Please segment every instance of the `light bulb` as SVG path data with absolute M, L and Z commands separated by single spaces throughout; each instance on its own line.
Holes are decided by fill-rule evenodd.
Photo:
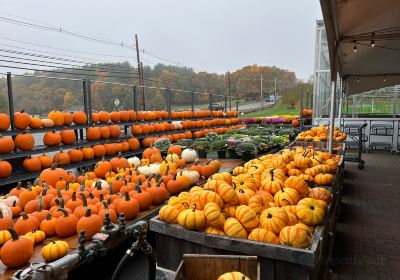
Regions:
M 356 41 L 352 41 L 354 42 L 354 46 L 353 51 L 355 54 L 357 52 L 357 48 Z

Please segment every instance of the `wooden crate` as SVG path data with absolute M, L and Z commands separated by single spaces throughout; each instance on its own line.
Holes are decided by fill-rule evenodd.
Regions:
M 216 279 L 221 275 L 227 272 L 236 271 L 242 272 L 244 274 L 252 280 L 260 280 L 260 266 L 256 256 L 246 256 L 224 255 L 208 255 L 188 254 L 184 254 L 181 262 L 174 277 L 175 280 L 184 280 L 188 279 L 193 280 L 205 280 Z
M 157 216 L 150 220 L 150 230 L 155 233 L 157 264 L 161 267 L 171 270 L 176 270 L 180 263 L 184 254 L 202 254 L 225 255 L 242 255 L 257 256 L 260 263 L 260 273 L 261 279 L 319 279 L 320 268 L 324 261 L 322 257 L 328 233 L 328 226 L 324 224 L 316 228 L 311 245 L 308 249 L 301 249 L 249 240 L 216 235 L 207 234 L 203 232 L 191 231 L 184 229 L 178 225 L 165 223 Z

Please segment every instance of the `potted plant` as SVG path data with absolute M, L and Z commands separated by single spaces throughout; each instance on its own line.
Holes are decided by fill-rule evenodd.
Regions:
M 236 153 L 241 156 L 242 159 L 247 162 L 255 157 L 258 151 L 256 144 L 250 141 L 246 141 L 238 144 L 238 145 L 236 148 Z
M 228 138 L 227 141 L 227 151 L 229 155 L 230 158 L 236 159 L 240 158 L 236 152 L 236 148 L 240 142 L 238 139 L 234 138 Z
M 170 140 L 166 138 L 162 138 L 154 142 L 154 148 L 155 148 L 159 149 L 163 157 L 165 157 L 167 154 L 168 149 L 171 145 L 171 144 Z
M 212 142 L 218 140 L 219 138 L 218 134 L 214 132 L 211 132 L 206 134 L 206 139 L 210 142 Z
M 178 145 L 182 147 L 183 148 L 187 148 L 191 146 L 192 142 L 192 140 L 190 139 L 180 139 L 182 140 L 178 140 L 176 143 L 176 145 Z
M 197 140 L 193 142 L 193 149 L 194 149 L 198 152 L 199 158 L 205 158 L 207 157 L 207 153 L 210 147 L 210 143 L 206 140 Z
M 212 142 L 211 143 L 211 150 L 216 151 L 219 159 L 225 159 L 226 157 L 227 145 L 227 141 L 225 140 L 216 140 Z

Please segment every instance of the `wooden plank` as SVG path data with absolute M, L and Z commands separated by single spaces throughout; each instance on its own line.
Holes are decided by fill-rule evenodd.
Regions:
M 316 253 L 319 249 L 318 245 L 321 241 L 321 232 L 323 232 L 323 226 L 317 226 L 315 234 L 310 249 L 303 249 L 254 241 L 245 239 L 234 238 L 225 236 L 213 235 L 202 232 L 192 231 L 184 229 L 178 225 L 165 223 L 157 217 L 150 219 L 150 230 L 161 234 L 171 236 L 200 245 L 217 249 L 249 255 L 255 255 L 267 258 L 285 261 L 312 267 L 316 264 Z M 177 249 L 171 248 L 172 252 Z
M 25 269 L 25 268 L 29 267 L 31 262 L 45 262 L 41 255 L 43 244 L 39 244 L 34 247 L 34 253 L 30 261 L 30 263 L 25 266 L 21 267 L 17 269 L 8 269 L 4 264 L 0 262 L 0 280 L 5 279 L 9 279 L 16 271 Z M 141 220 L 148 220 L 152 218 L 157 215 L 159 210 L 164 204 L 157 206 L 152 206 L 149 210 L 142 212 L 133 220 L 125 222 L 128 225 L 134 223 Z M 220 160 L 221 164 L 221 171 L 230 171 L 237 166 L 243 164 L 243 160 L 233 159 L 224 159 Z M 69 253 L 79 248 L 78 235 L 74 235 L 74 236 L 66 238 L 60 238 L 56 236 L 50 238 L 53 240 L 63 240 L 69 243 L 70 248 Z M 202 185 L 207 181 L 204 179 L 200 181 L 199 180 L 198 185 Z M 200 163 L 203 163 L 207 161 L 207 159 L 200 159 Z M 185 167 L 190 168 L 191 164 L 189 164 Z M 87 242 L 88 245 L 91 242 Z
M 203 280 L 216 279 L 221 275 L 227 272 L 236 271 L 240 271 L 251 279 L 260 280 L 259 264 L 256 256 L 216 255 L 207 255 L 185 254 L 176 274 L 174 279 L 179 280 L 187 279 L 194 280 Z

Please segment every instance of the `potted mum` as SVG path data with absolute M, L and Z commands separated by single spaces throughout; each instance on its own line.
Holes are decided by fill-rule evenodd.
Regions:
M 225 159 L 226 157 L 227 145 L 227 141 L 225 140 L 218 140 L 211 142 L 211 150 L 216 151 L 219 159 Z
M 258 150 L 256 144 L 252 142 L 248 141 L 239 143 L 236 149 L 236 153 L 241 156 L 242 160 L 246 162 L 254 158 L 258 152 Z
M 229 155 L 229 157 L 233 159 L 237 159 L 241 157 L 236 153 L 236 148 L 240 142 L 238 139 L 234 138 L 228 138 L 227 141 L 227 151 Z
M 167 154 L 168 149 L 171 145 L 171 144 L 170 140 L 166 138 L 162 138 L 154 142 L 154 143 L 153 147 L 159 149 L 163 157 L 165 157 Z
M 206 140 L 197 140 L 193 142 L 193 149 L 195 149 L 198 153 L 199 158 L 205 158 L 207 157 L 207 153 L 210 147 L 210 143 Z

